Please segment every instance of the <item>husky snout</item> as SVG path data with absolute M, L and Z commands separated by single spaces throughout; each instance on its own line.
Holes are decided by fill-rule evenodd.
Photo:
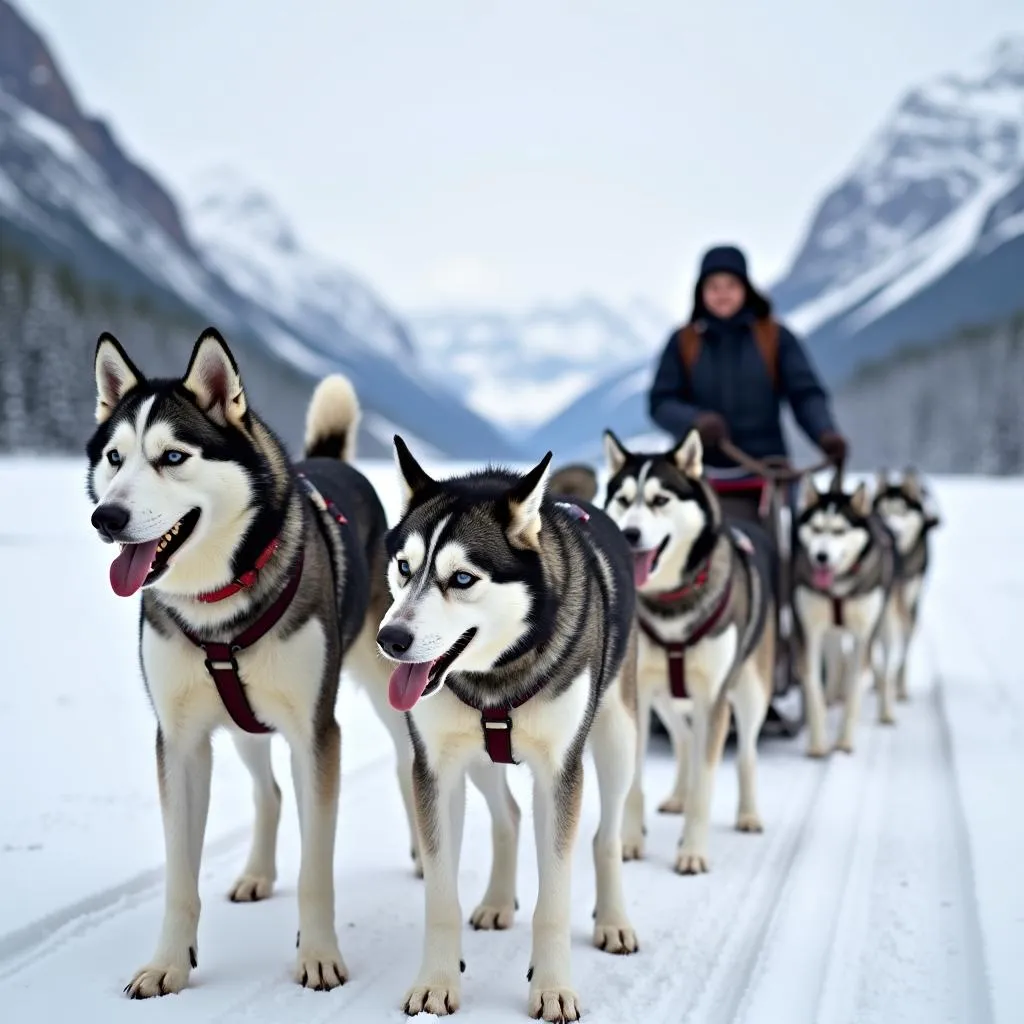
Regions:
M 634 526 L 623 528 L 622 532 L 625 539 L 630 546 L 635 548 L 639 546 L 641 541 L 641 532 L 639 528 Z
M 119 539 L 130 520 L 130 511 L 123 506 L 113 503 L 98 505 L 91 516 L 91 524 L 97 530 L 104 542 L 111 543 Z
M 392 624 L 381 628 L 377 636 L 377 644 L 386 656 L 397 660 L 409 651 L 413 644 L 415 637 L 409 629 L 401 625 Z

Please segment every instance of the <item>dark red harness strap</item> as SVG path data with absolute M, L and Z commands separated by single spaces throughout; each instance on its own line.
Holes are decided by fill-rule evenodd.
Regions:
M 831 600 L 833 615 L 833 625 L 841 628 L 844 624 L 844 608 L 843 599 L 833 596 Z
M 205 603 L 215 603 L 235 595 L 242 590 L 252 587 L 258 578 L 258 573 L 267 564 L 278 548 L 280 543 L 279 539 L 274 538 L 257 558 L 253 568 L 243 573 L 232 582 L 214 591 L 198 595 L 198 600 Z
M 236 726 L 248 733 L 265 734 L 274 731 L 257 718 L 246 695 L 236 658 L 236 653 L 253 645 L 270 631 L 282 617 L 291 603 L 298 589 L 302 574 L 304 555 L 300 548 L 296 566 L 286 586 L 266 611 L 244 631 L 229 642 L 204 641 L 182 624 L 181 629 L 186 638 L 206 653 L 205 665 L 215 685 L 224 706 Z
M 694 646 L 712 630 L 721 618 L 727 607 L 731 596 L 732 584 L 731 580 L 724 590 L 720 600 L 709 616 L 686 640 L 670 642 L 663 640 L 647 623 L 638 618 L 639 627 L 651 641 L 665 650 L 668 663 L 669 686 L 672 696 L 678 699 L 685 699 L 689 697 L 686 681 L 685 654 L 687 648 Z
M 512 752 L 511 735 L 512 723 L 509 711 L 504 708 L 493 707 L 481 709 L 481 720 L 485 749 L 493 763 L 510 764 L 516 764 Z

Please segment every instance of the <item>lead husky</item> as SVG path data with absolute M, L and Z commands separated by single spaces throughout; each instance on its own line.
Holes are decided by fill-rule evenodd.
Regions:
M 156 754 L 166 848 L 166 907 L 156 952 L 125 988 L 130 997 L 143 998 L 181 991 L 197 964 L 198 880 L 209 798 L 212 730 L 226 725 L 253 779 L 256 817 L 251 854 L 229 898 L 248 902 L 269 896 L 275 877 L 275 846 L 282 799 L 271 768 L 269 728 L 280 731 L 290 743 L 302 842 L 298 889 L 299 933 L 295 978 L 301 985 L 324 990 L 343 984 L 348 976 L 334 928 L 333 856 L 339 791 L 340 735 L 334 707 L 342 662 L 356 671 L 383 712 L 384 721 L 401 738 L 405 724 L 386 707 L 387 664 L 376 654 L 375 633 L 389 601 L 384 580 L 385 513 L 370 483 L 346 462 L 352 454 L 359 409 L 349 381 L 337 376 L 324 381 L 313 396 L 307 419 L 306 460 L 292 468 L 278 439 L 249 406 L 236 363 L 219 333 L 210 328 L 198 339 L 185 375 L 179 380 L 146 380 L 111 335 L 100 337 L 95 358 L 98 427 L 88 446 L 88 493 L 96 504 L 91 521 L 104 540 L 122 545 L 110 569 L 110 586 L 122 597 L 142 590 L 140 652 L 145 683 L 157 717 Z
M 401 520 L 388 537 L 388 577 L 395 600 L 376 639 L 385 655 L 397 663 L 390 680 L 390 704 L 407 714 L 413 745 L 416 808 L 426 884 L 426 925 L 421 969 L 403 1004 L 407 1013 L 451 1014 L 459 1007 L 461 936 L 457 873 L 463 811 L 460 794 L 467 765 L 504 788 L 503 764 L 525 761 L 533 771 L 540 888 L 533 920 L 529 1013 L 549 1021 L 576 1021 L 581 1011 L 571 980 L 570 871 L 582 793 L 584 743 L 591 742 L 600 790 L 601 820 L 594 842 L 597 887 L 595 945 L 611 953 L 635 953 L 638 941 L 626 913 L 621 884 L 623 807 L 636 753 L 636 641 L 630 555 L 615 525 L 592 506 L 561 506 L 545 495 L 550 453 L 526 476 L 492 469 L 444 481 L 432 480 L 397 436 L 396 456 L 406 500 Z M 515 870 L 514 846 L 506 863 L 505 914 L 511 917 Z
M 939 517 L 928 505 L 926 491 L 914 469 L 908 469 L 893 480 L 885 471 L 878 474 L 873 502 L 874 512 L 881 516 L 895 538 L 898 554 L 896 589 L 896 611 L 901 637 L 896 675 L 896 699 L 902 702 L 908 700 L 906 681 L 906 667 L 910 644 L 917 628 L 922 587 L 929 567 L 929 535 L 940 523 Z
M 837 686 L 844 708 L 841 732 L 834 748 L 852 754 L 860 710 L 860 698 L 871 669 L 871 652 L 877 642 L 882 652 L 882 665 L 878 679 L 880 723 L 893 725 L 892 694 L 899 643 L 899 632 L 893 595 L 896 581 L 896 554 L 892 536 L 879 515 L 873 513 L 866 485 L 861 482 L 851 495 L 840 489 L 837 477 L 829 491 L 820 493 L 809 476 L 802 486 L 796 533 L 794 573 L 794 606 L 805 653 L 803 679 L 809 736 L 808 756 L 827 757 L 825 696 L 821 669 L 827 641 L 837 639 L 836 634 L 847 634 L 854 642 L 849 656 L 836 656 L 833 649 L 829 651 L 832 670 L 840 675 L 829 684 Z
M 703 447 L 695 430 L 667 454 L 632 453 L 608 430 L 604 444 L 610 476 L 605 505 L 632 547 L 640 626 L 639 687 L 640 740 L 634 780 L 627 807 L 625 856 L 643 856 L 643 763 L 652 705 L 671 735 L 678 764 L 674 791 L 659 809 L 665 813 L 687 813 L 675 866 L 679 874 L 707 872 L 709 818 L 714 776 L 729 726 L 730 704 L 737 720 L 740 796 L 736 827 L 749 833 L 763 830 L 756 799 L 756 744 L 771 695 L 775 645 L 770 542 L 756 526 L 744 523 L 742 533 L 725 525 L 716 494 L 703 478 Z M 678 709 L 691 708 L 692 738 Z

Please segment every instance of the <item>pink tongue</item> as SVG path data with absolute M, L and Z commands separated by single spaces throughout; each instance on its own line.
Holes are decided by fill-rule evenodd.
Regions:
M 111 564 L 109 576 L 112 589 L 118 596 L 129 597 L 136 593 L 142 586 L 149 572 L 160 539 L 143 544 L 127 544 Z
M 652 570 L 657 553 L 657 549 L 652 549 L 641 552 L 634 552 L 634 582 L 637 587 L 643 586 L 647 581 Z
M 398 665 L 391 674 L 389 688 L 389 700 L 393 708 L 402 712 L 409 711 L 421 697 L 429 681 L 429 671 L 433 662 L 424 663 L 403 663 Z
M 834 581 L 834 573 L 832 569 L 825 567 L 818 567 L 813 570 L 812 577 L 814 586 L 820 589 L 825 590 L 830 589 Z

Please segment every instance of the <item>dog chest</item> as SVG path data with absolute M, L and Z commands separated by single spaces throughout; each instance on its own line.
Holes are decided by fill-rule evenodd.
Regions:
M 236 659 L 246 696 L 257 718 L 270 727 L 291 734 L 309 732 L 323 681 L 326 648 L 323 628 L 319 621 L 312 619 L 283 640 L 275 630 L 250 648 L 239 652 Z M 234 727 L 205 665 L 205 654 L 181 636 L 164 637 L 146 625 L 142 635 L 142 656 L 149 690 L 161 727 L 170 735 L 196 727 L 209 729 L 218 725 Z

